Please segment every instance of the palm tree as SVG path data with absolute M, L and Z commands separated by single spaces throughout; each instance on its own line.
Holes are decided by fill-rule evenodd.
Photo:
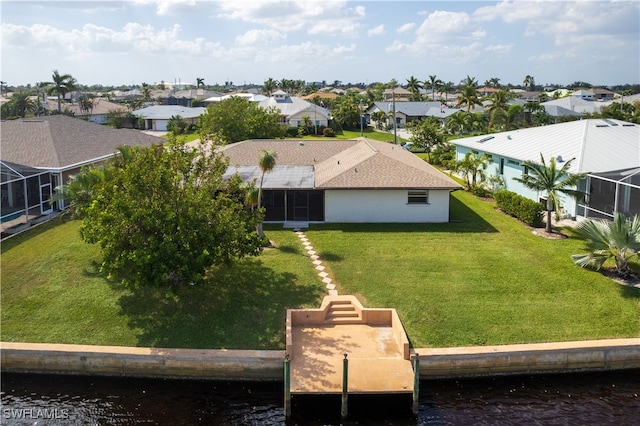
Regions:
M 267 173 L 271 172 L 276 165 L 277 153 L 271 150 L 262 150 L 260 156 L 259 163 L 259 167 L 262 172 L 258 194 L 258 208 L 260 208 L 262 204 L 262 192 L 264 176 Z M 262 222 L 260 222 L 257 227 L 257 233 L 260 238 L 264 239 L 265 237 L 263 230 Z
M 584 178 L 586 174 L 572 174 L 568 172 L 575 158 L 568 160 L 559 170 L 557 167 L 556 158 L 552 157 L 547 167 L 544 157 L 541 152 L 540 156 L 541 162 L 525 161 L 521 164 L 528 170 L 529 173 L 513 179 L 523 184 L 526 187 L 532 190 L 546 193 L 547 200 L 546 205 L 547 216 L 546 225 L 546 232 L 552 233 L 551 218 L 551 213 L 554 209 L 557 213 L 561 208 L 560 200 L 561 194 L 580 199 L 587 195 L 583 192 L 572 189 Z
M 142 103 L 145 103 L 151 101 L 151 91 L 150 86 L 146 83 L 142 83 L 141 90 L 142 99 Z
M 407 81 L 407 90 L 409 90 L 412 94 L 412 100 L 419 101 L 421 100 L 421 96 L 419 90 L 422 86 L 419 80 L 413 76 L 411 76 Z
M 61 98 L 71 91 L 75 90 L 77 82 L 70 74 L 66 74 L 60 75 L 58 71 L 54 69 L 52 79 L 53 80 L 50 84 L 50 86 L 47 90 L 48 94 L 57 94 L 58 107 L 58 111 L 62 112 L 61 103 Z
M 458 107 L 462 106 L 466 107 L 466 111 L 470 112 L 474 105 L 483 105 L 479 98 L 476 88 L 472 85 L 467 84 L 463 84 L 458 90 L 459 96 L 456 105 Z
M 523 81 L 523 85 L 525 90 L 527 89 L 530 91 L 534 91 L 535 89 L 535 84 L 534 77 L 530 75 L 526 75 Z
M 588 220 L 580 222 L 575 229 L 578 235 L 587 241 L 589 253 L 585 254 L 573 254 L 572 258 L 576 264 L 582 267 L 592 267 L 599 270 L 608 259 L 615 259 L 615 272 L 622 277 L 628 277 L 632 275 L 632 271 L 629 267 L 629 260 L 640 257 L 640 216 L 636 215 L 631 219 L 627 219 L 624 214 L 616 211 L 613 222 L 604 220 Z
M 205 86 L 204 82 L 204 78 L 198 78 L 200 77 L 196 78 L 196 88 L 199 89 L 202 85 L 203 89 Z
M 462 160 L 457 161 L 453 164 L 452 171 L 463 174 L 468 188 L 472 190 L 476 188 L 478 184 L 478 180 L 483 183 L 486 178 L 485 171 L 489 163 L 493 161 L 491 156 L 487 154 L 479 156 L 477 156 L 472 152 L 467 152 Z
M 266 93 L 267 97 L 270 97 L 272 93 L 277 86 L 277 81 L 270 77 L 266 80 L 265 81 L 263 85 L 263 91 Z
M 26 91 L 18 91 L 13 93 L 10 99 L 7 103 L 13 111 L 11 115 L 19 116 L 24 118 L 29 112 L 36 112 L 38 108 L 37 102 L 33 100 L 30 92 Z
M 443 85 L 443 81 L 439 79 L 438 79 L 436 75 L 429 75 L 429 79 L 424 82 L 424 87 L 427 88 L 427 87 L 431 89 L 432 91 L 432 98 L 433 102 L 435 100 L 435 96 L 436 90 L 442 86 Z

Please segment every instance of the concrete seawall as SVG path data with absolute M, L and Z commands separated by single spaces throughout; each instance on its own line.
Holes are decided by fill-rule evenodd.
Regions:
M 25 343 L 0 342 L 0 366 L 3 372 L 22 372 L 143 377 L 161 377 L 221 380 L 282 380 L 285 351 L 139 348 L 133 347 Z M 417 348 L 412 351 L 420 355 L 420 374 L 422 378 L 453 378 L 482 376 L 612 370 L 617 369 L 640 369 L 640 338 L 571 342 L 451 348 Z

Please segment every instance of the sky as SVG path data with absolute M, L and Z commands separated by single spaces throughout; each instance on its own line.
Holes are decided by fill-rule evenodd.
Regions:
M 568 85 L 579 80 L 597 85 L 636 84 L 640 82 L 640 1 L 416 1 L 234 0 L 24 1 L 1 0 L 0 5 L 1 28 L 0 79 L 11 86 L 50 82 L 53 70 L 72 75 L 81 85 L 131 85 L 166 83 L 194 83 L 203 77 L 205 84 L 262 84 L 267 78 L 368 84 L 395 79 L 403 85 L 411 76 L 425 82 L 434 74 L 438 79 L 456 84 L 470 75 L 481 83 L 496 77 L 501 84 L 521 85 L 527 75 L 534 77 L 536 83 L 546 85 Z

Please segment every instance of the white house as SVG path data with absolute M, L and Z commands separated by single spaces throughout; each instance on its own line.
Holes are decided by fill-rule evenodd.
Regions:
M 468 151 L 478 155 L 489 154 L 493 161 L 488 167 L 487 176 L 501 176 L 507 189 L 537 201 L 546 195 L 528 189 L 513 179 L 529 172 L 522 163 L 526 160 L 540 163 L 541 153 L 548 165 L 552 157 L 556 159 L 559 168 L 568 160 L 574 159 L 569 173 L 587 173 L 586 177 L 577 188 L 588 194 L 587 200 L 562 199 L 563 215 L 567 217 L 611 217 L 615 211 L 631 215 L 640 213 L 640 125 L 612 119 L 589 119 L 458 139 L 450 142 L 456 146 L 456 159 L 462 159 Z
M 290 127 L 297 127 L 302 125 L 304 116 L 309 117 L 314 126 L 319 127 L 324 127 L 328 126 L 330 115 L 329 110 L 302 99 L 294 96 L 290 96 L 282 90 L 278 90 L 270 97 L 260 101 L 258 105 L 263 108 L 273 107 L 279 110 L 282 117 L 280 121 Z
M 155 105 L 133 111 L 133 115 L 145 120 L 145 124 L 144 128 L 148 130 L 161 131 L 167 131 L 167 127 L 169 120 L 173 117 L 179 116 L 190 124 L 195 124 L 197 121 L 199 116 L 207 112 L 205 107 L 194 107 L 194 108 L 177 105 Z
M 259 181 L 262 174 L 258 166 L 261 150 L 271 150 L 277 152 L 277 163 L 274 169 L 264 176 L 263 193 L 263 204 L 266 209 L 265 221 L 280 222 L 298 221 L 335 223 L 356 222 L 404 223 L 449 222 L 450 192 L 461 188 L 456 182 L 413 154 L 397 145 L 362 138 L 347 140 L 250 140 L 228 145 L 221 148 L 230 161 L 227 176 L 238 173 L 245 182 Z

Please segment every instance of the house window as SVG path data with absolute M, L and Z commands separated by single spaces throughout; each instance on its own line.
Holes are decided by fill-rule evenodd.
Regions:
M 411 190 L 409 191 L 408 192 L 408 199 L 407 203 L 410 204 L 428 204 L 428 190 Z
M 529 173 L 529 167 L 525 165 L 523 167 L 523 173 L 524 175 L 528 175 Z

